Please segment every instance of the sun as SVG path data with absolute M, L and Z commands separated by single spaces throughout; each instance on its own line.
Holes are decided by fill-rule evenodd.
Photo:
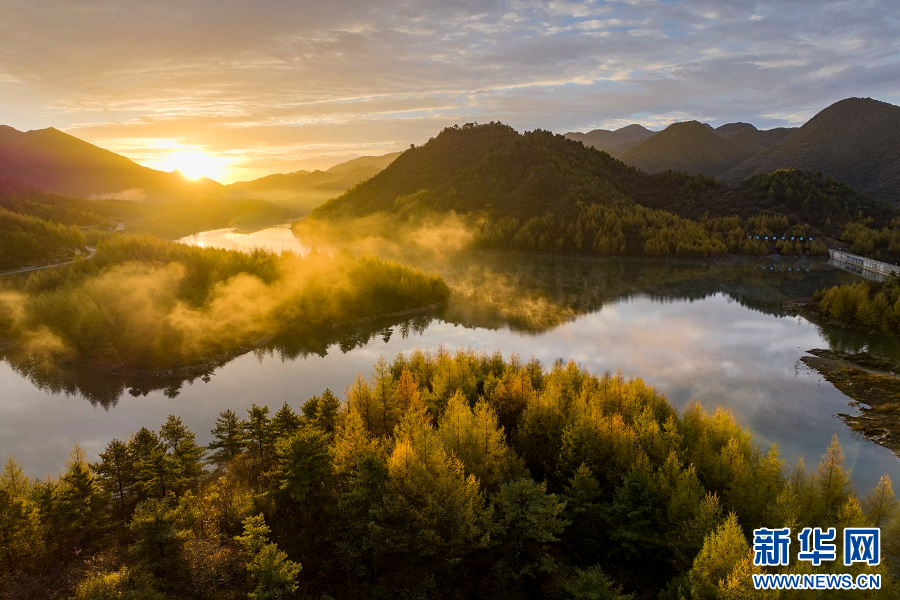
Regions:
M 205 177 L 215 180 L 221 180 L 227 173 L 230 159 L 205 153 L 200 151 L 174 151 L 165 158 L 166 170 L 178 170 L 186 179 L 195 180 Z

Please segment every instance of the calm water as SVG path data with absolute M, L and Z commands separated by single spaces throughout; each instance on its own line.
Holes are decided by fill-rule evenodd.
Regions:
M 697 400 L 710 410 L 719 405 L 728 406 L 764 447 L 775 441 L 790 465 L 801 455 L 813 467 L 833 435 L 837 432 L 857 487 L 869 488 L 883 472 L 900 481 L 900 462 L 893 454 L 853 433 L 835 414 L 854 413 L 848 398 L 798 360 L 811 348 L 872 349 L 898 356 L 897 342 L 820 329 L 802 318 L 788 316 L 780 307 L 784 299 L 808 295 L 817 288 L 854 278 L 819 261 L 727 261 L 719 263 L 660 262 L 479 254 L 441 269 L 454 291 L 454 300 L 445 308 L 404 321 L 392 320 L 336 331 L 318 339 L 278 340 L 269 347 L 237 358 L 202 378 L 169 381 L 116 379 L 96 373 L 44 373 L 28 365 L 0 363 L 0 455 L 11 454 L 33 476 L 58 473 L 75 441 L 94 458 L 112 438 L 125 439 L 142 426 L 158 428 L 169 414 L 178 414 L 205 444 L 217 413 L 230 408 L 241 414 L 253 403 L 269 405 L 273 410 L 286 401 L 295 407 L 327 387 L 343 393 L 359 372 L 368 375 L 377 358 L 421 348 L 471 348 L 536 357 L 548 365 L 558 358 L 572 359 L 594 372 L 621 370 L 660 389 L 678 409 Z M 185 242 L 219 246 L 235 238 L 230 229 L 193 235 Z M 245 236 L 248 247 L 290 231 L 280 228 Z
M 247 250 L 255 248 L 261 248 L 270 250 L 280 253 L 287 250 L 300 254 L 306 254 L 310 249 L 303 245 L 299 239 L 292 235 L 290 223 L 248 233 L 241 233 L 235 228 L 227 228 L 197 233 L 180 239 L 180 242 L 201 247 L 213 247 L 231 250 Z

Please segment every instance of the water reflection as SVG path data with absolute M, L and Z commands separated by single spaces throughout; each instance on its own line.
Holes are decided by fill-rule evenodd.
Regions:
M 79 396 L 93 405 L 108 410 L 115 407 L 125 394 L 135 397 L 144 397 L 159 390 L 168 398 L 176 398 L 185 386 L 198 382 L 209 383 L 217 368 L 225 367 L 232 359 L 222 360 L 218 366 L 202 369 L 185 376 L 144 376 L 133 373 L 119 374 L 102 370 L 54 363 L 38 358 L 19 359 L 13 354 L 0 354 L 0 358 L 9 364 L 13 372 L 28 380 L 38 389 L 51 395 Z M 260 361 L 274 357 L 284 361 L 303 360 L 312 357 L 326 357 L 330 349 L 345 354 L 368 344 L 373 339 L 379 338 L 388 344 L 396 329 L 405 340 L 412 332 L 421 335 L 440 311 L 431 310 L 406 319 L 388 318 L 376 319 L 366 323 L 295 335 L 278 335 L 264 345 L 249 352 Z M 188 367 L 180 371 L 192 371 Z
M 179 414 L 205 444 L 217 413 L 228 408 L 241 413 L 253 403 L 280 406 L 285 400 L 295 407 L 327 386 L 341 394 L 359 372 L 368 375 L 377 358 L 420 348 L 471 348 L 537 358 L 547 364 L 560 357 L 574 359 L 593 372 L 622 370 L 626 376 L 639 376 L 662 391 L 679 410 L 694 400 L 711 409 L 719 404 L 729 406 L 764 446 L 776 441 L 789 464 L 801 455 L 814 465 L 834 432 L 838 433 L 857 485 L 870 486 L 885 471 L 897 475 L 899 462 L 890 452 L 857 436 L 834 415 L 850 411 L 847 398 L 798 359 L 815 346 L 858 351 L 866 347 L 900 357 L 897 341 L 815 326 L 783 309 L 785 299 L 808 296 L 820 288 L 855 279 L 852 275 L 831 269 L 822 261 L 731 260 L 716 262 L 613 260 L 481 253 L 460 258 L 451 265 L 437 265 L 455 293 L 447 307 L 411 317 L 385 319 L 295 337 L 285 336 L 207 372 L 163 380 L 111 376 L 84 369 L 63 369 L 7 357 L 0 369 L 0 449 L 15 456 L 34 476 L 59 469 L 76 440 L 94 457 L 113 436 L 122 439 L 143 426 L 158 427 L 169 414 Z M 46 441 L 33 443 L 38 431 Z
M 227 228 L 201 232 L 180 238 L 179 242 L 193 246 L 219 248 L 229 250 L 247 251 L 256 248 L 268 249 L 277 253 L 289 251 L 302 255 L 307 253 L 311 250 L 293 235 L 290 224 L 286 224 L 243 233 L 236 228 Z

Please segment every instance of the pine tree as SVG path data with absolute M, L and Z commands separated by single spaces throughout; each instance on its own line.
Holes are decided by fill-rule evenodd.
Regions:
M 338 421 L 339 411 L 341 404 L 339 399 L 328 388 L 319 396 L 314 396 L 308 400 L 302 405 L 301 409 L 307 420 L 315 426 L 323 430 L 331 436 L 333 436 Z
M 91 466 L 99 477 L 99 483 L 103 490 L 110 495 L 115 505 L 121 508 L 126 505 L 126 500 L 133 497 L 135 476 L 133 458 L 128 445 L 117 439 L 113 439 L 106 447 L 105 451 L 99 454 L 100 462 Z
M 297 431 L 301 425 L 301 419 L 285 401 L 282 406 L 273 416 L 269 424 L 270 434 L 274 444 L 278 439 L 288 437 Z
M 214 452 L 210 457 L 210 461 L 220 466 L 230 463 L 242 453 L 244 447 L 242 426 L 237 416 L 232 410 L 228 409 L 219 413 L 215 428 L 210 431 L 215 439 L 206 447 Z
M 104 527 L 106 519 L 106 500 L 93 476 L 82 449 L 77 444 L 70 455 L 67 471 L 63 474 L 60 484 L 56 490 L 57 498 L 56 506 L 66 542 L 69 546 L 80 551 L 82 545 L 90 540 Z
M 262 514 L 244 519 L 244 533 L 234 538 L 242 548 L 247 559 L 246 566 L 256 584 L 255 589 L 247 595 L 252 600 L 262 600 L 277 599 L 293 593 L 298 587 L 297 578 L 302 568 L 300 564 L 290 560 L 284 552 L 279 550 L 276 544 L 269 542 L 270 529 L 265 523 Z
M 897 499 L 894 493 L 890 476 L 886 474 L 883 474 L 876 485 L 862 501 L 862 507 L 865 514 L 875 527 L 883 527 L 893 519 L 900 515 L 900 500 Z
M 181 494 L 189 489 L 193 489 L 198 479 L 203 473 L 203 456 L 205 452 L 204 448 L 196 444 L 194 433 L 183 424 L 180 418 L 170 415 L 160 431 L 160 440 L 165 450 L 170 463 L 173 476 L 172 489 L 177 494 Z
M 815 480 L 820 518 L 827 522 L 834 520 L 840 507 L 847 499 L 849 495 L 850 483 L 849 473 L 844 470 L 844 455 L 836 434 L 834 434 L 830 443 L 818 466 Z
M 743 558 L 747 556 L 750 548 L 735 514 L 731 513 L 722 525 L 708 535 L 700 551 L 695 558 L 688 576 L 692 598 L 709 598 L 718 596 L 717 589 Z
M 327 434 L 315 427 L 305 426 L 290 436 L 280 439 L 276 445 L 276 463 L 272 479 L 273 487 L 280 493 L 284 494 L 299 507 L 300 512 L 308 516 L 319 513 L 333 502 L 333 466 Z
M 21 468 L 10 456 L 0 476 L 0 565 L 2 573 L 14 573 L 23 567 L 22 560 L 36 549 L 39 535 L 35 522 L 31 517 L 33 509 L 29 500 L 32 491 L 32 487 Z
M 250 477 L 251 485 L 258 484 L 264 473 L 269 470 L 273 456 L 272 438 L 269 426 L 270 420 L 268 416 L 269 410 L 268 406 L 259 407 L 254 403 L 248 411 L 248 418 L 241 422 L 243 443 L 246 449 L 250 464 Z
M 143 500 L 151 497 L 162 498 L 174 490 L 176 475 L 173 471 L 173 467 L 162 442 L 156 433 L 144 427 L 139 430 L 132 438 L 129 443 L 129 452 L 133 458 L 135 487 L 139 499 Z

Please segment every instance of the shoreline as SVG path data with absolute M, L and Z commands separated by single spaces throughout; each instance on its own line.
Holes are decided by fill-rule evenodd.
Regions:
M 857 354 L 821 349 L 814 349 L 807 352 L 813 356 L 804 356 L 799 360 L 819 373 L 840 391 L 852 400 L 850 405 L 856 406 L 862 411 L 860 415 L 837 414 L 846 424 L 869 440 L 890 450 L 900 459 L 900 377 L 896 373 L 900 372 L 900 361 L 865 352 Z
M 145 379 L 188 379 L 209 374 L 217 368 L 247 353 L 264 347 L 277 338 L 278 334 L 270 333 L 262 336 L 253 341 L 215 356 L 209 357 L 198 363 L 156 368 L 142 368 L 106 363 L 93 359 L 79 358 L 69 361 L 64 361 L 69 367 L 86 368 L 120 377 L 129 377 Z M 447 300 L 415 308 L 378 314 L 353 320 L 321 326 L 325 330 L 333 330 L 363 324 L 381 319 L 413 315 L 428 312 L 446 305 Z

